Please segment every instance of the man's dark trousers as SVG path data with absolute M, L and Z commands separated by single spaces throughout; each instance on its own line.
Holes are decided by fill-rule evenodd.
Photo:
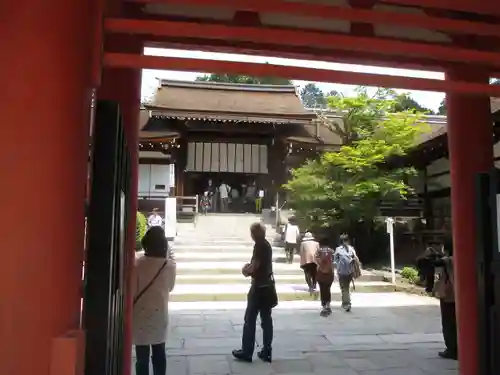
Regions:
M 272 293 L 271 287 L 267 286 L 259 287 L 252 285 L 247 296 L 247 306 L 245 314 L 242 341 L 242 349 L 245 355 L 252 356 L 254 351 L 256 331 L 256 323 L 257 317 L 260 313 L 261 326 L 263 333 L 263 349 L 266 351 L 271 349 L 273 337 L 272 307 L 269 302 L 271 293 Z

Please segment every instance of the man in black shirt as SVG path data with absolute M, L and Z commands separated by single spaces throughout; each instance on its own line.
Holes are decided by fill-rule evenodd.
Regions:
M 243 267 L 242 272 L 245 277 L 252 277 L 251 287 L 248 293 L 247 300 L 247 306 L 245 314 L 242 341 L 242 348 L 231 352 L 236 359 L 247 362 L 251 362 L 253 355 L 255 343 L 256 321 L 260 313 L 261 326 L 263 331 L 263 348 L 257 355 L 262 361 L 271 362 L 272 358 L 273 323 L 271 314 L 273 309 L 277 304 L 277 295 L 273 276 L 272 261 L 272 247 L 265 238 L 266 232 L 265 227 L 260 223 L 253 223 L 250 229 L 252 238 L 255 243 L 251 262 Z

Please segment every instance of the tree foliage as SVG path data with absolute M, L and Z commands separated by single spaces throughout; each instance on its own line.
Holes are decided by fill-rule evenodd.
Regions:
M 292 171 L 292 179 L 284 186 L 290 192 L 290 202 L 299 217 L 304 218 L 310 227 L 318 226 L 345 225 L 358 221 L 370 221 L 379 214 L 379 200 L 396 200 L 403 199 L 411 193 L 411 189 L 404 181 L 416 172 L 412 167 L 384 168 L 384 161 L 395 155 L 403 155 L 414 146 L 423 132 L 427 131 L 427 126 L 422 121 L 423 113 L 412 110 L 399 111 L 398 96 L 391 90 L 379 89 L 375 95 L 369 96 L 365 87 L 357 88 L 357 95 L 352 97 L 329 97 L 329 107 L 342 114 L 341 121 L 334 121 L 324 117 L 319 120 L 342 138 L 342 145 L 337 152 L 325 152 L 320 158 L 306 162 L 303 166 Z
M 321 90 L 316 84 L 312 83 L 307 83 L 300 91 L 300 96 L 301 100 L 305 107 L 309 108 L 324 109 L 328 107 L 328 98 L 331 96 L 337 96 L 340 94 L 334 90 L 326 93 Z
M 396 111 L 412 111 L 416 113 L 421 112 L 432 114 L 434 113 L 432 110 L 421 105 L 415 100 L 407 93 L 401 93 L 403 94 L 396 95 L 395 98 L 396 101 L 395 108 Z
M 445 98 L 443 98 L 438 109 L 437 115 L 446 115 L 447 113 L 446 101 Z
M 195 81 L 218 82 L 230 83 L 247 84 L 274 85 L 291 85 L 292 83 L 290 80 L 281 78 L 269 77 L 253 77 L 245 75 L 241 75 L 219 74 L 212 73 L 197 77 Z
M 142 247 L 141 241 L 145 234 L 147 230 L 147 220 L 146 216 L 142 213 L 138 211 L 136 215 L 136 250 L 140 250 Z

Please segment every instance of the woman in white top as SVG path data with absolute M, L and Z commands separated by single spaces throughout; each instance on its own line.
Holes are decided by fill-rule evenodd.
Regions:
M 149 229 L 141 241 L 145 252 L 137 257 L 135 267 L 135 285 L 133 316 L 133 337 L 136 354 L 136 375 L 149 375 L 150 352 L 152 355 L 152 365 L 154 375 L 166 375 L 166 351 L 165 347 L 168 325 L 168 306 L 169 294 L 174 288 L 176 276 L 176 264 L 170 253 L 163 228 L 155 226 Z
M 293 264 L 294 254 L 297 248 L 298 239 L 300 238 L 300 232 L 299 228 L 296 224 L 296 220 L 295 217 L 290 217 L 288 224 L 286 224 L 284 232 L 285 249 L 286 255 L 286 259 L 288 263 Z

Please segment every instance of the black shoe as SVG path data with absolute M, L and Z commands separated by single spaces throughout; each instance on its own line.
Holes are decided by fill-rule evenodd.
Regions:
M 442 359 L 447 359 L 458 360 L 458 357 L 457 353 L 452 352 L 448 350 L 443 351 L 438 353 L 439 357 L 444 358 Z
M 243 350 L 239 349 L 237 350 L 233 350 L 232 353 L 233 357 L 238 360 L 244 362 L 248 362 L 249 364 L 253 360 L 251 355 L 248 355 L 243 352 Z
M 272 363 L 272 352 L 271 350 L 267 350 L 263 349 L 257 353 L 257 356 L 264 362 Z

